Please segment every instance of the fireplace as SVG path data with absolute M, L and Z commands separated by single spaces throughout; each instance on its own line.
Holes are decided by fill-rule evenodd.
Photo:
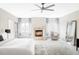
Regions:
M 42 37 L 43 35 L 43 30 L 35 30 L 35 36 L 38 37 Z

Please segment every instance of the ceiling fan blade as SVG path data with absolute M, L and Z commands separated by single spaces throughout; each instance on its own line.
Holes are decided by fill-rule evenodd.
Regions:
M 34 5 L 40 8 L 41 10 L 41 7 L 39 5 L 35 4 Z
M 34 9 L 36 10 L 32 10 L 32 11 L 36 11 L 41 9 Z
M 44 9 L 50 11 L 55 11 L 52 9 Z
M 55 6 L 55 4 L 51 4 L 53 5 L 50 5 L 44 8 L 46 9 L 47 8 L 51 8 L 49 7 Z

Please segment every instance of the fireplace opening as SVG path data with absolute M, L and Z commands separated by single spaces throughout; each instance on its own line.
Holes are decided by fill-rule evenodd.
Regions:
M 35 36 L 38 37 L 42 37 L 43 35 L 43 30 L 35 30 Z

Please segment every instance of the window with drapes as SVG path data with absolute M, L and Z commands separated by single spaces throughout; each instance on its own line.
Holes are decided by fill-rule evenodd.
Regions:
M 17 33 L 18 37 L 30 37 L 31 35 L 31 19 L 29 18 L 19 18 L 18 20 L 17 29 Z
M 52 31 L 53 32 L 59 33 L 59 19 L 57 18 L 46 18 L 46 22 L 47 30 L 46 28 L 47 36 L 50 36 Z

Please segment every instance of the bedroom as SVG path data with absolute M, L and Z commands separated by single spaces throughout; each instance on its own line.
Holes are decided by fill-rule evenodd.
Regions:
M 65 3 L 54 3 L 56 4 L 50 3 L 44 3 L 43 2 L 44 6 L 41 11 L 41 8 L 40 10 L 38 6 L 42 6 L 42 3 L 37 3 L 39 4 L 33 3 L 15 3 L 11 4 L 3 3 L 5 4 L 0 4 L 0 31 L 1 37 L 0 42 L 1 40 L 0 45 L 0 55 L 74 55 L 79 54 L 78 51 L 77 47 L 76 46 L 77 40 L 79 36 L 78 25 L 79 20 L 78 22 L 79 17 L 78 19 L 79 11 L 79 4 L 75 3 L 74 4 L 72 3 L 73 4 Z M 44 8 L 49 6 L 52 5 L 49 9 L 45 10 L 45 9 L 47 8 Z M 49 11 L 52 10 L 54 11 Z M 74 35 L 77 34 L 76 36 Z M 75 25 L 77 24 L 77 26 Z M 77 23 L 76 22 L 77 20 Z

